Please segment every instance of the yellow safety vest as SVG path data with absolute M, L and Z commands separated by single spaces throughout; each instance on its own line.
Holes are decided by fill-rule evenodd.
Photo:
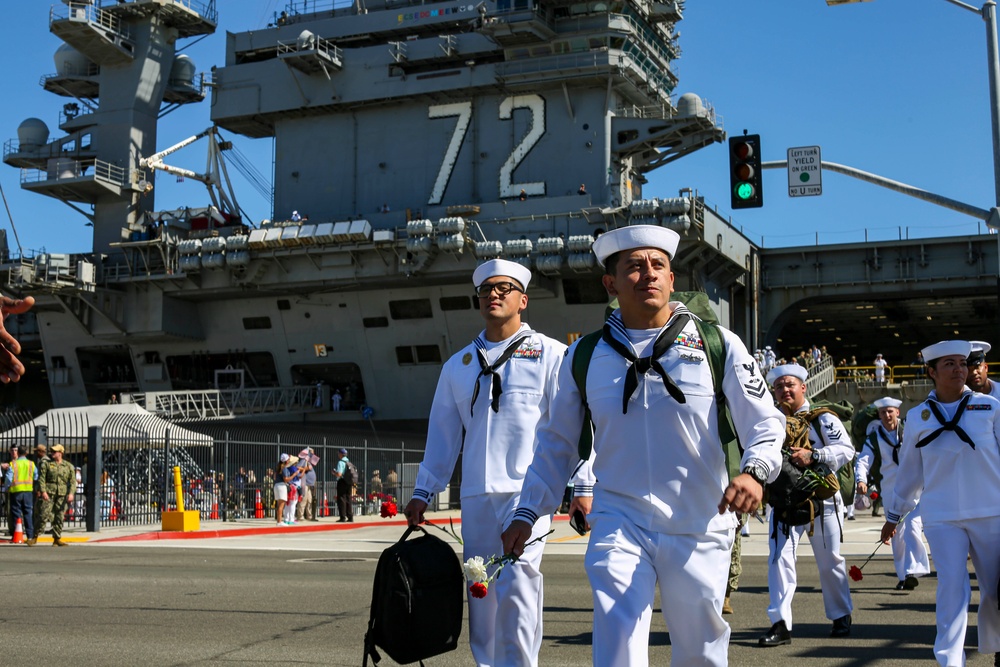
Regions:
M 15 493 L 29 491 L 33 491 L 33 480 L 35 467 L 33 462 L 25 458 L 19 458 L 12 463 L 13 473 L 12 483 L 10 489 L 10 493 Z

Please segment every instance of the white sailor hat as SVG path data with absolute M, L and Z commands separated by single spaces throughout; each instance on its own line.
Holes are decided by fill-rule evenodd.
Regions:
M 988 343 L 984 341 L 970 341 L 972 348 L 969 359 L 970 363 L 978 364 L 985 361 L 985 355 L 988 354 L 992 346 Z
M 962 340 L 949 340 L 942 341 L 926 347 L 921 350 L 922 355 L 926 363 L 928 363 L 945 356 L 959 355 L 966 358 L 972 353 L 972 343 Z
M 886 396 L 873 402 L 872 405 L 878 409 L 887 408 L 899 408 L 902 404 L 901 400 Z
M 477 287 L 484 283 L 487 279 L 498 276 L 504 276 L 512 278 L 521 284 L 522 288 L 527 289 L 528 284 L 532 276 L 531 272 L 529 269 L 518 263 L 502 259 L 492 259 L 478 266 L 474 272 L 472 280 L 475 287 Z
M 769 385 L 773 385 L 780 378 L 786 376 L 792 376 L 797 378 L 804 383 L 808 376 L 808 370 L 798 364 L 786 364 L 774 367 L 767 375 L 766 379 Z
M 673 260 L 679 241 L 679 235 L 674 231 L 663 227 L 652 225 L 633 225 L 608 231 L 600 235 L 593 243 L 593 250 L 601 266 L 605 266 L 605 260 L 612 254 L 626 250 L 649 247 L 661 249 L 666 252 L 669 258 Z

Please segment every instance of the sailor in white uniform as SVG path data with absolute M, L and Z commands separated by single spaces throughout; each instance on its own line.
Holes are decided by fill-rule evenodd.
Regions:
M 992 396 L 1000 401 L 1000 383 L 994 382 L 988 378 L 988 366 L 985 357 L 991 349 L 991 345 L 983 341 L 971 341 L 972 351 L 968 359 L 968 369 L 967 386 L 974 391 Z
M 443 491 L 450 482 L 458 457 L 462 453 L 462 478 L 461 491 L 464 558 L 481 556 L 486 560 L 503 552 L 499 534 L 514 513 L 525 472 L 532 459 L 536 423 L 549 409 L 566 345 L 531 330 L 520 318 L 529 301 L 525 292 L 532 273 L 517 263 L 497 259 L 480 265 L 473 276 L 486 329 L 470 344 L 449 359 L 443 367 L 432 404 L 425 455 L 417 474 L 413 496 L 404 512 L 412 526 L 422 522 L 432 495 Z M 477 665 L 536 665 L 542 638 L 542 575 L 539 568 L 544 547 L 540 544 L 530 547 L 521 560 L 507 566 L 482 599 L 469 599 L 470 644 Z M 574 507 L 588 513 L 594 482 L 589 462 L 576 473 Z M 549 530 L 551 516 L 541 516 L 532 537 L 544 536 Z
M 1000 400 L 967 389 L 967 360 L 973 348 L 968 341 L 941 341 L 922 350 L 934 388 L 926 400 L 908 412 L 894 492 L 886 501 L 886 520 L 880 536 L 886 543 L 894 534 L 901 517 L 915 508 L 919 499 L 926 536 L 934 557 L 937 575 L 935 656 L 940 666 L 955 667 L 965 665 L 964 649 L 971 592 L 967 561 L 970 555 L 980 595 L 977 619 L 979 653 L 1000 653 L 1000 610 L 998 606 L 998 583 L 1000 579 Z
M 871 403 L 878 409 L 879 419 L 870 422 L 866 439 L 858 458 L 855 471 L 858 494 L 866 494 L 870 491 L 868 480 L 878 489 L 883 501 L 883 506 L 889 506 L 894 495 L 896 475 L 899 467 L 899 456 L 904 430 L 904 423 L 899 416 L 900 400 L 890 397 L 884 397 Z M 912 590 L 918 586 L 918 578 L 930 572 L 928 553 L 923 540 L 923 526 L 918 505 L 897 528 L 891 544 L 898 581 L 896 590 Z
M 841 498 L 838 492 L 831 498 L 822 501 L 822 516 L 816 516 L 814 531 L 809 538 L 819 572 L 826 617 L 833 621 L 832 638 L 850 635 L 853 608 L 845 562 L 839 551 L 842 537 L 841 514 Z M 791 643 L 792 619 L 792 601 L 797 585 L 796 558 L 799 542 L 810 530 L 810 524 L 789 526 L 779 522 L 776 511 L 770 513 L 768 583 L 770 600 L 767 613 L 773 627 L 758 640 L 760 646 L 774 646 Z M 815 462 L 823 463 L 834 471 L 854 459 L 855 450 L 839 419 L 834 414 L 824 413 L 818 416 L 809 431 L 809 439 L 813 449 L 794 449 L 789 461 L 802 469 Z M 809 371 L 797 364 L 786 364 L 773 368 L 766 378 L 774 389 L 775 399 L 785 414 L 810 411 L 810 406 L 806 398 L 806 380 Z
M 606 232 L 592 246 L 607 274 L 602 278 L 606 289 L 621 305 L 609 318 L 589 364 L 585 387 L 594 426 L 594 473 L 598 480 L 590 522 L 593 527 L 585 561 L 594 599 L 593 664 L 599 667 L 647 666 L 649 633 L 655 590 L 659 586 L 663 614 L 670 632 L 672 665 L 727 665 L 730 630 L 721 613 L 738 513 L 755 511 L 762 495 L 762 484 L 778 472 L 785 422 L 770 400 L 761 372 L 744 345 L 734 334 L 719 326 L 717 344 L 725 348 L 721 384 L 744 452 L 730 481 L 719 431 L 718 412 L 708 353 L 690 312 L 682 303 L 670 301 L 673 284 L 670 262 L 680 237 L 673 231 L 657 226 L 637 225 Z M 577 342 L 571 349 L 559 372 L 559 388 L 548 415 L 539 425 L 535 457 L 527 473 L 515 519 L 503 535 L 505 549 L 519 554 L 535 523 L 558 506 L 565 478 L 576 463 L 585 407 L 571 370 Z

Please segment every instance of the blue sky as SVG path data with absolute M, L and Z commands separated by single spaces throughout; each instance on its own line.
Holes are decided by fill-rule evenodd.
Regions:
M 760 133 L 764 160 L 783 160 L 789 147 L 820 145 L 824 159 L 862 169 L 986 209 L 995 200 L 986 47 L 986 23 L 977 15 L 942 0 L 879 0 L 829 8 L 823 0 L 688 0 L 684 20 L 678 24 L 682 56 L 674 65 L 681 80 L 676 93 L 695 92 L 715 108 L 729 134 Z M 986 229 L 973 218 L 829 171 L 823 176 L 823 196 L 789 199 L 784 169 L 764 172 L 764 208 L 729 211 L 728 148 L 718 143 L 652 173 L 644 196 L 673 197 L 680 188 L 692 187 L 754 242 L 769 247 L 830 243 L 872 240 L 977 234 Z M 55 71 L 52 55 L 61 42 L 48 32 L 48 2 L 16 2 L 6 11 L 4 24 L 5 90 L 9 101 L 0 106 L 0 139 L 15 138 L 18 125 L 27 117 L 41 117 L 56 136 L 59 109 L 66 100 L 45 92 L 38 83 L 41 76 Z M 90 249 L 90 229 L 81 216 L 57 201 L 20 191 L 18 170 L 0 164 L 0 177 L 24 251 L 81 252 Z M 225 32 L 264 27 L 285 0 L 219 0 L 220 31 L 186 50 L 201 71 L 224 61 Z M 208 102 L 179 109 L 160 123 L 159 144 L 162 149 L 210 125 Z M 201 185 L 190 180 L 179 184 L 170 176 L 157 178 L 157 209 L 206 203 Z M 256 221 L 269 216 L 268 205 L 236 174 L 239 201 Z M 270 142 L 231 137 L 269 175 L 271 159 Z M 205 168 L 201 142 L 171 157 L 170 162 L 197 170 Z M 7 229 L 11 247 L 16 246 L 5 210 L 0 212 L 0 227 Z

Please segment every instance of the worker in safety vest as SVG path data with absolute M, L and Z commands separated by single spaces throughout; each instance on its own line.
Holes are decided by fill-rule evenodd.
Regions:
M 25 448 L 19 451 L 19 457 L 9 465 L 5 478 L 9 487 L 14 523 L 21 519 L 23 529 L 29 542 L 34 538 L 33 505 L 34 484 L 37 479 L 38 473 L 35 463 L 27 458 Z

